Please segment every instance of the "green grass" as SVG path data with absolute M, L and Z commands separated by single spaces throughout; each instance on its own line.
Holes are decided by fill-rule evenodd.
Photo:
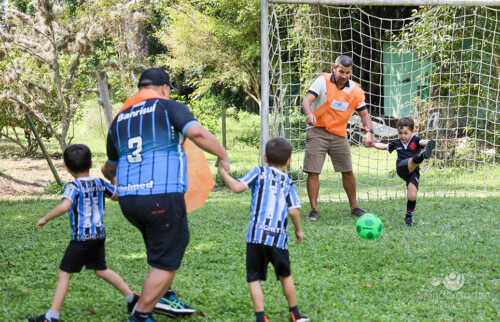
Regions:
M 306 240 L 300 246 L 290 243 L 293 276 L 296 283 L 299 307 L 314 321 L 331 321 L 460 320 L 464 321 L 495 320 L 500 316 L 500 244 L 500 213 L 500 198 L 427 198 L 418 201 L 414 227 L 408 228 L 403 225 L 405 199 L 370 202 L 369 210 L 379 215 L 385 225 L 382 235 L 375 241 L 364 241 L 355 234 L 355 218 L 348 215 L 346 203 L 321 203 L 320 220 L 315 223 L 304 220 L 309 209 L 306 204 L 301 211 Z M 249 193 L 238 195 L 222 190 L 213 193 L 204 207 L 189 215 L 191 238 L 183 263 L 175 279 L 174 288 L 184 300 L 206 315 L 186 317 L 184 321 L 253 321 L 253 311 L 245 279 L 245 240 L 248 221 Z M 56 272 L 69 238 L 70 230 L 66 217 L 60 217 L 40 229 L 35 226 L 36 221 L 57 203 L 52 200 L 33 200 L 21 202 L 2 201 L 0 214 L 2 218 L 0 252 L 0 290 L 4 298 L 0 313 L 4 321 L 19 321 L 31 315 L 43 313 L 50 305 L 57 277 Z M 60 317 L 66 321 L 114 321 L 126 319 L 125 304 L 121 294 L 88 270 L 74 276 Z M 110 202 L 106 211 L 105 223 L 108 231 L 106 250 L 108 266 L 124 277 L 134 290 L 139 291 L 148 269 L 142 237 L 123 217 L 117 204 Z M 287 321 L 287 305 L 271 267 L 267 279 L 263 284 L 267 314 L 273 321 Z M 453 272 L 464 274 L 465 284 L 457 291 L 447 290 L 442 283 L 436 287 L 432 284 Z M 159 322 L 169 320 L 158 315 Z M 294 230 L 290 227 L 292 242 Z

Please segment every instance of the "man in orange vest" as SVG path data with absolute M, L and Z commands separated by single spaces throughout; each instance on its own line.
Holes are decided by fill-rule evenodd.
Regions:
M 323 73 L 312 83 L 302 103 L 307 123 L 314 127 L 307 129 L 303 171 L 307 173 L 307 188 L 311 209 L 307 218 L 315 222 L 318 218 L 318 207 L 317 202 L 319 190 L 319 178 L 325 158 L 325 154 L 328 153 L 336 172 L 341 172 L 344 189 L 348 197 L 351 213 L 356 216 L 364 215 L 365 211 L 357 207 L 356 194 L 356 184 L 352 166 L 350 147 L 346 134 L 347 123 L 355 111 L 360 115 L 366 134 L 362 139 L 364 146 L 369 147 L 373 144 L 373 132 L 371 118 L 366 106 L 364 92 L 357 83 L 350 80 L 353 62 L 351 57 L 342 55 L 336 59 L 331 74 Z

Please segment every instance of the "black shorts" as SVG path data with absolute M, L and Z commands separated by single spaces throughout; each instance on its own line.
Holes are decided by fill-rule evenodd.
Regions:
M 409 159 L 403 159 L 405 160 L 398 161 L 396 171 L 399 177 L 405 180 L 407 187 L 410 182 L 414 184 L 418 190 L 420 175 L 419 167 L 417 167 L 414 171 L 410 173 L 408 166 Z
M 289 254 L 288 250 L 260 244 L 247 243 L 246 261 L 247 277 L 247 281 L 248 283 L 260 280 L 266 281 L 268 264 L 271 261 L 275 271 L 277 279 L 281 277 L 287 277 L 291 275 L 290 266 Z
M 183 257 L 190 237 L 189 233 L 184 195 L 180 193 L 174 194 L 167 194 L 143 196 L 127 196 L 119 198 L 119 203 L 122 211 L 126 218 L 135 226 L 139 229 L 142 234 L 146 247 L 148 264 L 153 267 L 164 270 L 177 270 L 180 266 Z
M 70 273 L 79 273 L 84 265 L 87 269 L 98 270 L 107 270 L 105 258 L 105 239 L 96 240 L 79 241 L 71 240 L 60 263 L 60 269 L 65 272 Z

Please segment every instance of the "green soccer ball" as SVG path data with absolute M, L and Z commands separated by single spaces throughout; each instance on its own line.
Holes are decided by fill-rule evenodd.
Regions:
M 383 229 L 383 225 L 380 219 L 375 215 L 371 213 L 367 213 L 360 217 L 359 217 L 356 223 L 356 230 L 359 236 L 364 239 L 369 240 L 373 240 L 379 237 Z

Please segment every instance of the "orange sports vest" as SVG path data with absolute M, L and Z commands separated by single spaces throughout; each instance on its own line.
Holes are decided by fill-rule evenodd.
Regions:
M 331 82 L 331 74 L 327 73 L 322 73 L 320 76 L 324 77 L 326 82 L 326 94 L 327 98 L 325 102 L 314 111 L 316 119 L 315 127 L 324 127 L 326 131 L 335 135 L 343 137 L 347 136 L 346 126 L 354 111 L 364 102 L 365 97 L 364 93 L 359 84 L 351 81 L 351 83 L 355 86 L 347 87 L 341 90 L 338 89 L 335 83 Z

